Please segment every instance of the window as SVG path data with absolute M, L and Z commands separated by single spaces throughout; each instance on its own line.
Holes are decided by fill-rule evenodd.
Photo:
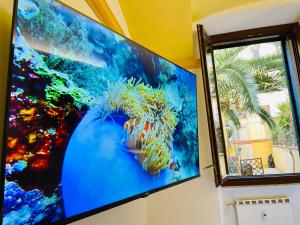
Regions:
M 228 185 L 257 184 L 294 182 L 300 181 L 299 129 L 299 79 L 298 75 L 299 61 L 298 49 L 295 35 L 297 24 L 284 25 L 250 30 L 218 35 L 210 37 L 206 34 L 202 26 L 198 26 L 200 52 L 206 63 L 203 63 L 203 70 L 208 116 L 217 184 Z

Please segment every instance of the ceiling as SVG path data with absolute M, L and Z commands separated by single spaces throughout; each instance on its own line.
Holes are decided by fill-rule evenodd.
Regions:
M 267 1 L 265 0 L 191 0 L 192 6 L 192 17 L 193 21 L 199 20 L 204 18 L 215 13 L 216 13 L 229 9 L 236 7 L 253 3 L 261 1 Z
M 300 0 L 269 0 L 256 3 L 249 5 L 234 8 L 220 12 L 194 22 L 194 29 L 196 24 L 203 24 L 207 31 L 210 35 L 223 33 L 254 28 L 267 26 L 271 26 L 295 22 L 300 22 Z
M 171 60 L 190 59 L 195 57 L 194 51 L 193 32 L 192 27 L 197 23 L 203 23 L 210 34 L 227 32 L 266 25 L 272 25 L 299 21 L 300 15 L 300 0 L 171 0 L 118 0 L 131 37 L 130 38 L 146 47 Z

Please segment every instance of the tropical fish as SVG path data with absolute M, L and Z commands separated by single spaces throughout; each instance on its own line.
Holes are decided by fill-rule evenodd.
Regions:
M 124 125 L 124 129 L 129 131 L 130 133 L 131 134 L 134 129 L 139 123 L 140 122 L 136 119 L 129 119 Z M 144 128 L 140 135 L 141 140 L 143 140 L 145 137 L 147 133 L 147 132 L 152 131 L 153 131 L 154 127 L 152 123 L 149 123 L 149 121 L 146 121 Z
M 153 130 L 153 124 L 148 122 L 147 120 L 144 128 L 144 129 L 141 134 L 141 140 L 143 140 L 148 132 L 148 131 L 152 132 Z
M 176 163 L 172 162 L 169 167 L 171 170 L 174 170 L 175 166 L 175 164 Z
M 131 133 L 137 124 L 139 123 L 137 119 L 129 119 L 126 123 L 125 121 L 124 128 L 124 129 L 129 131 Z

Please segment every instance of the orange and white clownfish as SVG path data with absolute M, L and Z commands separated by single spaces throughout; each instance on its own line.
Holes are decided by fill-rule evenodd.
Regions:
M 174 171 L 175 165 L 174 161 L 170 163 L 169 167 L 172 171 L 173 169 Z
M 124 128 L 124 129 L 129 131 L 131 133 L 136 125 L 138 124 L 138 120 L 136 119 L 129 119 L 126 123 L 125 121 Z
M 152 132 L 154 128 L 153 124 L 148 122 L 147 120 L 144 128 L 144 129 L 141 134 L 141 140 L 143 140 L 149 130 L 150 131 Z
M 135 126 L 139 124 L 139 123 L 138 119 L 129 119 L 128 121 L 124 123 L 124 129 L 129 131 L 132 132 L 132 131 L 135 127 Z M 149 121 L 146 121 L 144 128 L 143 132 L 144 130 L 147 133 L 150 129 L 150 131 L 154 131 L 153 130 L 154 127 L 152 123 L 149 123 Z

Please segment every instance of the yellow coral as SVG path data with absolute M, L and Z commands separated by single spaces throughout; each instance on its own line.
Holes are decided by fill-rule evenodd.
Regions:
M 124 126 L 128 133 L 128 145 L 130 152 L 135 153 L 137 158 L 145 170 L 152 174 L 158 174 L 162 169 L 166 168 L 171 157 L 169 144 L 172 139 L 173 134 L 178 121 L 178 114 L 168 101 L 165 94 L 161 88 L 155 89 L 141 82 L 141 80 L 136 81 L 134 78 L 128 80 L 124 78 L 109 86 L 104 97 L 108 101 L 104 104 L 107 111 L 124 111 L 131 119 L 127 121 L 132 123 L 132 124 Z
M 165 169 L 163 168 L 167 167 L 169 161 L 171 157 L 170 150 L 168 146 L 165 142 L 163 137 L 156 137 L 156 136 L 155 132 L 151 133 L 144 140 L 142 144 L 142 150 L 146 153 L 139 157 L 139 159 L 142 165 L 145 170 L 152 174 L 158 174 L 160 170 Z

